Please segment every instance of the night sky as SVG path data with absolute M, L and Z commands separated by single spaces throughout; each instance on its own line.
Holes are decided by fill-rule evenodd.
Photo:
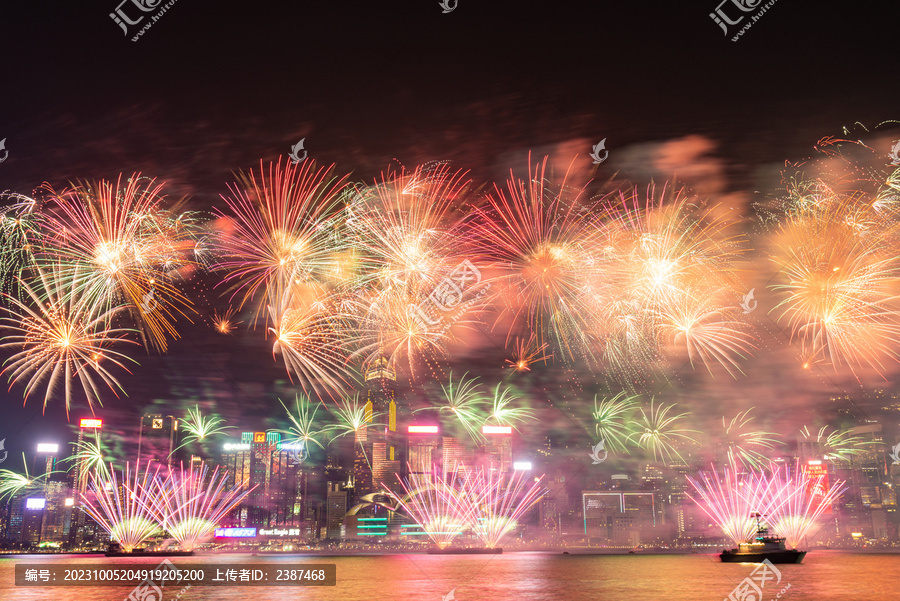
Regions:
M 136 42 L 130 41 L 144 23 L 130 27 L 128 37 L 110 17 L 118 0 L 5 2 L 0 25 L 3 54 L 0 102 L 0 139 L 6 138 L 7 160 L 0 164 L 0 189 L 29 194 L 44 181 L 57 185 L 138 172 L 165 180 L 170 197 L 186 196 L 198 211 L 218 206 L 235 173 L 283 155 L 302 137 L 311 157 L 365 182 L 396 161 L 408 166 L 446 158 L 481 182 L 499 178 L 530 149 L 539 154 L 576 140 L 585 142 L 574 151 L 586 156 L 592 143 L 606 137 L 611 159 L 594 177 L 673 177 L 662 168 L 640 173 L 642 149 L 680 139 L 695 140 L 720 176 L 716 194 L 740 193 L 743 205 L 773 191 L 775 168 L 810 155 L 817 140 L 860 122 L 871 129 L 886 120 L 900 118 L 900 83 L 893 67 L 897 52 L 897 7 L 779 0 L 735 43 L 709 17 L 717 2 L 525 2 L 460 0 L 456 10 L 443 15 L 438 0 L 410 2 L 273 3 L 179 0 Z M 218 337 L 206 321 L 219 296 L 214 277 L 200 277 L 195 284 L 198 314 L 165 356 L 147 355 L 120 380 L 129 397 L 106 396 L 100 414 L 114 427 L 135 427 L 137 414 L 152 403 L 177 413 L 196 402 L 255 428 L 272 427 L 278 397 L 292 399 L 293 387 L 259 331 L 240 329 L 234 337 Z M 877 386 L 892 387 L 892 377 L 862 383 L 832 374 L 781 379 L 775 388 L 765 388 L 779 359 L 765 350 L 742 386 L 690 372 L 679 379 L 678 401 L 693 400 L 718 417 L 736 396 L 760 395 L 739 406 L 776 404 L 773 395 L 788 397 L 781 408 L 787 421 L 833 394 L 865 394 Z M 64 441 L 66 417 L 62 402 L 51 404 L 43 418 L 37 395 L 23 409 L 21 386 L 0 394 L 4 409 L 0 435 L 13 458 L 42 438 Z M 500 366 L 505 356 L 483 345 L 449 367 L 462 371 L 487 362 Z M 557 373 L 531 375 L 530 387 L 566 379 Z M 73 409 L 72 420 L 87 414 L 83 404 Z

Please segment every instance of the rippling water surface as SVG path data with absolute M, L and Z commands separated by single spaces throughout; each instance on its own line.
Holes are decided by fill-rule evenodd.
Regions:
M 253 601 L 283 601 L 289 599 L 332 600 L 440 600 L 452 590 L 456 600 L 520 601 L 557 600 L 584 601 L 673 601 L 724 600 L 753 569 L 755 564 L 721 564 L 715 555 L 668 555 L 586 556 L 539 553 L 511 553 L 494 556 L 458 556 L 404 555 L 342 557 L 284 557 L 235 555 L 177 558 L 178 567 L 189 565 L 268 563 L 276 564 L 333 563 L 337 565 L 337 585 L 333 587 L 193 587 L 184 591 L 179 600 L 249 599 Z M 802 565 L 778 565 L 783 580 L 778 584 L 767 584 L 762 600 L 737 596 L 742 601 L 770 601 L 789 585 L 780 598 L 785 601 L 900 601 L 900 555 L 818 552 L 809 554 Z M 57 562 L 84 567 L 100 563 L 135 562 L 97 557 L 39 555 L 0 558 L 0 600 L 102 601 L 127 599 L 133 587 L 17 587 L 13 584 L 15 563 Z M 183 588 L 172 585 L 165 587 L 163 601 L 175 600 Z M 142 561 L 155 567 L 162 558 L 146 558 Z

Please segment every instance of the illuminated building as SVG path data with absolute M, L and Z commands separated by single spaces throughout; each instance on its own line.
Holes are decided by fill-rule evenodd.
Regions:
M 99 527 L 93 519 L 80 509 L 82 496 L 87 491 L 88 477 L 88 469 L 84 458 L 80 458 L 75 462 L 74 477 L 70 482 L 71 490 L 70 497 L 75 499 L 75 505 L 73 509 L 73 523 L 69 532 L 69 542 L 76 548 L 88 541 L 93 540 L 98 531 Z M 84 441 L 85 435 L 92 434 L 99 440 L 103 422 L 101 418 L 82 418 L 79 423 L 78 440 L 78 449 Z
M 303 523 L 309 518 L 310 508 L 307 497 L 309 471 L 301 468 L 302 449 L 298 443 L 281 443 L 281 434 L 274 432 L 243 432 L 240 442 L 228 442 L 223 445 L 220 464 L 228 473 L 228 486 L 255 487 L 245 500 L 234 512 L 231 518 L 234 524 L 244 527 L 304 526 L 303 535 L 308 536 L 313 530 L 312 525 Z
M 475 450 L 472 444 L 467 440 L 463 440 L 453 437 L 444 436 L 442 439 L 442 466 L 444 470 L 449 470 L 458 469 L 461 476 L 466 474 L 474 466 Z
M 598 542 L 623 546 L 635 546 L 641 544 L 657 525 L 656 506 L 653 493 L 644 492 L 587 491 L 582 493 L 583 500 L 584 532 L 587 536 L 599 540 Z
M 41 528 L 46 506 L 46 499 L 41 497 L 28 497 L 25 501 L 22 524 L 22 532 L 21 541 L 27 545 L 37 545 L 41 539 Z
M 178 424 L 176 419 L 172 415 L 152 414 L 143 414 L 140 427 L 137 459 L 138 463 L 142 462 L 155 461 L 165 465 L 171 465 L 171 455 L 176 446 L 175 443 Z
M 36 450 L 34 470 L 32 470 L 35 475 L 46 475 L 52 473 L 56 468 L 57 457 L 59 449 L 59 445 L 55 443 L 39 443 Z M 39 464 L 42 456 L 44 460 L 39 467 Z
M 431 425 L 412 425 L 407 427 L 408 443 L 408 455 L 409 473 L 431 473 L 433 466 L 440 462 L 440 436 L 438 427 Z
M 357 500 L 380 489 L 382 482 L 390 487 L 397 486 L 398 482 L 395 474 L 403 469 L 404 461 L 401 455 L 401 440 L 398 434 L 398 405 L 396 395 L 396 377 L 385 357 L 378 357 L 364 367 L 366 396 L 365 414 L 367 425 L 359 429 L 355 434 L 353 480 L 354 496 Z
M 271 503 L 270 498 L 271 488 L 272 461 L 280 439 L 280 434 L 272 432 L 253 432 L 251 440 L 251 457 L 248 487 L 255 487 L 246 500 L 247 513 L 246 522 L 240 525 L 260 526 L 269 525 Z
M 337 539 L 341 538 L 343 534 L 342 530 L 345 516 L 348 509 L 348 493 L 342 483 L 338 482 L 328 482 L 326 518 L 326 538 L 333 539 Z
M 483 426 L 482 433 L 485 439 L 484 448 L 484 466 L 486 469 L 497 470 L 502 474 L 508 474 L 512 468 L 512 428 L 509 426 Z
M 69 496 L 69 486 L 67 482 L 59 480 L 52 480 L 47 482 L 44 488 L 44 496 L 46 500 L 40 530 L 40 541 L 47 543 L 62 543 L 67 540 L 72 519 L 74 499 L 71 505 L 67 503 L 67 499 L 73 499 Z

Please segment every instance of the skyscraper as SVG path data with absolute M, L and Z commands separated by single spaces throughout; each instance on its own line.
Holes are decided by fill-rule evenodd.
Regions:
M 402 471 L 404 461 L 401 454 L 402 441 L 398 434 L 398 408 L 395 373 L 390 369 L 389 362 L 385 357 L 379 356 L 365 366 L 365 390 L 366 398 L 365 413 L 367 425 L 357 431 L 354 450 L 354 496 L 356 500 L 378 490 L 383 482 L 391 487 L 397 485 L 395 474 Z
M 176 447 L 175 440 L 178 424 L 176 419 L 172 415 L 152 414 L 147 413 L 142 416 L 139 436 L 137 462 L 155 461 L 165 465 L 171 465 L 171 455 Z

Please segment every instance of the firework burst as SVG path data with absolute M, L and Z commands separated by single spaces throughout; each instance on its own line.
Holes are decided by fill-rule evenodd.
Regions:
M 211 322 L 216 331 L 222 334 L 231 335 L 242 322 L 243 321 L 237 321 L 233 318 L 234 308 L 229 307 L 222 315 L 218 311 L 214 311 Z
M 598 404 L 598 396 L 594 396 L 594 410 L 592 414 L 594 421 L 596 435 L 605 442 L 606 449 L 625 453 L 632 432 L 630 428 L 631 418 L 637 408 L 639 396 L 629 396 L 623 391 L 611 397 L 602 399 Z
M 828 362 L 836 369 L 845 364 L 854 370 L 866 365 L 881 373 L 885 368 L 885 359 L 897 360 L 900 334 L 900 259 L 896 250 L 900 234 L 896 169 L 880 181 L 871 175 L 849 177 L 845 172 L 831 173 L 826 171 L 811 179 L 795 178 L 790 181 L 786 196 L 778 210 L 778 225 L 773 234 L 771 259 L 779 271 L 778 279 L 770 287 L 779 294 L 778 318 L 790 328 L 792 338 L 798 340 L 804 351 L 804 363 Z M 861 173 L 845 157 L 826 163 Z M 839 141 L 832 140 L 822 144 L 832 156 Z
M 546 343 L 538 344 L 536 336 L 532 335 L 528 340 L 521 338 L 517 338 L 512 353 L 512 359 L 505 359 L 506 367 L 512 368 L 516 372 L 529 372 L 533 364 L 540 362 L 546 362 L 550 360 L 553 355 L 545 355 L 544 352 L 550 345 Z
M 325 428 L 318 428 L 316 420 L 317 413 L 322 404 L 317 402 L 314 407 L 309 398 L 302 395 L 295 395 L 295 409 L 293 413 L 279 398 L 279 401 L 286 412 L 291 425 L 287 430 L 278 430 L 276 431 L 285 434 L 289 437 L 286 443 L 300 445 L 307 453 L 313 444 L 321 449 L 325 446 L 319 441 L 328 430 Z
M 517 425 L 538 419 L 532 409 L 522 407 L 512 407 L 513 402 L 521 400 L 521 395 L 508 385 L 497 384 L 492 395 L 488 400 L 488 414 L 484 424 L 488 425 L 509 426 L 517 430 Z
M 754 408 L 736 414 L 733 419 L 726 423 L 726 417 L 721 418 L 724 430 L 724 441 L 727 451 L 728 463 L 739 463 L 749 468 L 758 468 L 771 459 L 764 454 L 769 450 L 774 448 L 780 442 L 772 436 L 778 436 L 773 433 L 755 430 L 751 428 L 754 418 L 749 415 Z
M 499 320 L 507 319 L 511 322 L 510 333 L 524 328 L 538 336 L 538 345 L 551 344 L 565 361 L 592 355 L 590 335 L 592 320 L 588 314 L 594 310 L 596 298 L 591 286 L 591 277 L 597 266 L 593 252 L 599 233 L 590 217 L 591 206 L 583 202 L 583 190 L 571 192 L 564 177 L 560 185 L 549 182 L 546 156 L 540 164 L 532 166 L 529 159 L 528 180 L 520 180 L 511 174 L 505 189 L 496 186 L 488 196 L 486 205 L 477 208 L 473 216 L 475 241 L 480 253 L 499 274 L 491 280 L 497 285 L 494 297 L 500 300 L 502 309 Z
M 873 445 L 878 444 L 873 441 L 868 441 L 862 436 L 854 434 L 849 430 L 843 429 L 831 429 L 824 426 L 814 433 L 810 430 L 808 426 L 804 426 L 799 432 L 801 441 L 816 443 L 819 447 L 824 459 L 829 459 L 837 461 L 849 461 L 853 456 L 861 454 Z
M 789 475 L 787 464 L 780 469 L 773 467 L 773 477 L 788 483 L 784 494 L 786 502 L 774 506 L 769 522 L 776 533 L 786 538 L 786 543 L 794 549 L 805 539 L 807 541 L 819 531 L 823 525 L 820 519 L 823 514 L 831 510 L 832 505 L 846 488 L 844 481 L 836 481 L 826 489 L 824 485 L 825 475 L 812 476 L 797 460 L 793 467 L 793 477 Z
M 756 523 L 753 518 L 756 514 L 766 516 L 781 508 L 788 500 L 793 492 L 790 483 L 760 471 L 743 471 L 733 463 L 729 463 L 720 475 L 713 466 L 709 471 L 701 471 L 697 478 L 688 476 L 688 480 L 695 491 L 695 495 L 687 494 L 719 527 L 726 536 L 737 546 L 751 538 L 756 532 Z
M 0 201 L 12 200 L 12 204 L 0 207 L 0 274 L 0 292 L 12 292 L 16 287 L 17 280 L 22 278 L 26 269 L 34 264 L 35 245 L 40 239 L 39 226 L 41 222 L 41 213 L 35 210 L 37 204 L 34 199 L 20 194 L 5 192 L 0 194 Z
M 217 416 L 204 416 L 199 409 L 199 406 L 195 405 L 194 409 L 188 409 L 187 418 L 181 421 L 180 425 L 182 430 L 185 434 L 183 438 L 182 444 L 177 447 L 173 451 L 194 442 L 201 443 L 214 436 L 219 435 L 224 435 L 226 429 L 233 428 L 233 426 L 223 426 L 225 420 Z
M 214 267 L 227 272 L 225 281 L 233 286 L 235 294 L 241 293 L 241 306 L 261 292 L 277 298 L 283 294 L 284 287 L 299 283 L 321 282 L 325 279 L 335 250 L 328 223 L 340 209 L 340 199 L 345 179 L 334 176 L 331 167 L 318 167 L 312 159 L 296 164 L 279 159 L 266 165 L 261 161 L 259 171 L 241 175 L 239 183 L 230 187 L 231 195 L 223 198 L 234 216 L 219 213 L 229 223 L 217 237 L 218 259 Z
M 441 385 L 441 404 L 436 407 L 430 407 L 417 410 L 418 411 L 436 411 L 451 418 L 468 433 L 473 440 L 478 441 L 482 439 L 480 427 L 485 420 L 483 407 L 486 400 L 479 384 L 476 378 L 468 378 L 466 373 L 455 382 L 451 372 L 448 385 Z
M 81 440 L 70 444 L 74 445 L 73 454 L 62 461 L 72 462 L 72 468 L 76 468 L 78 479 L 75 484 L 76 490 L 85 490 L 90 474 L 96 472 L 101 480 L 108 481 L 111 477 L 105 451 L 100 442 L 99 435 L 95 435 L 95 440 Z
M 94 185 L 86 184 L 58 193 L 48 187 L 49 196 L 45 218 L 47 235 L 38 263 L 58 265 L 63 279 L 54 294 L 78 298 L 102 312 L 125 304 L 138 325 L 146 344 L 165 352 L 168 337 L 179 337 L 174 322 L 178 315 L 185 316 L 192 303 L 178 288 L 182 270 L 193 265 L 191 254 L 196 219 L 191 213 L 177 214 L 163 208 L 162 184 L 135 174 L 123 184 L 121 175 L 116 183 L 101 181 Z
M 0 348 L 18 350 L 6 362 L 4 373 L 8 373 L 11 383 L 22 382 L 25 386 L 25 399 L 39 387 L 45 385 L 44 409 L 59 386 L 63 385 L 67 415 L 73 396 L 73 384 L 77 377 L 90 407 L 95 401 L 101 405 L 97 377 L 118 396 L 119 383 L 102 363 L 106 362 L 126 370 L 124 361 L 134 361 L 122 353 L 111 348 L 116 343 L 129 340 L 124 336 L 132 330 L 115 328 L 110 325 L 119 308 L 97 313 L 85 297 L 59 295 L 58 291 L 67 275 L 56 269 L 48 271 L 40 271 L 36 284 L 20 284 L 27 298 L 24 302 L 7 294 L 6 314 L 0 321 L 0 328 L 12 332 L 0 338 Z
M 675 415 L 668 415 L 677 405 L 656 405 L 655 400 L 651 399 L 650 408 L 645 412 L 643 407 L 639 408 L 640 416 L 634 423 L 634 430 L 629 437 L 629 441 L 635 440 L 635 444 L 652 454 L 654 460 L 666 464 L 676 458 L 684 464 L 684 460 L 676 448 L 676 445 L 688 444 L 698 444 L 691 434 L 699 434 L 698 431 L 680 427 L 680 423 L 689 416 L 688 412 Z
M 317 298 L 315 290 L 302 290 L 289 287 L 282 291 L 279 297 L 274 298 L 268 309 L 273 325 L 268 331 L 274 336 L 273 355 L 281 354 L 289 375 L 292 379 L 296 377 L 304 390 L 322 391 L 330 395 L 347 387 L 349 380 L 353 380 L 346 370 L 348 360 L 346 334 L 346 320 L 335 297 Z
M 473 305 L 478 298 L 468 287 L 472 278 L 480 281 L 480 273 L 468 259 L 460 240 L 466 239 L 460 216 L 453 208 L 462 202 L 468 182 L 464 173 L 451 171 L 447 164 L 421 166 L 410 172 L 403 170 L 386 172 L 373 186 L 357 188 L 348 201 L 346 222 L 349 242 L 356 258 L 357 268 L 351 291 L 355 300 L 352 304 L 360 349 L 354 354 L 365 361 L 384 356 L 396 372 L 400 367 L 415 378 L 421 363 L 429 365 L 434 373 L 436 360 L 447 356 L 446 344 L 451 338 L 450 327 L 455 323 L 465 323 L 464 313 L 478 311 Z
M 14 496 L 23 495 L 42 489 L 49 475 L 45 474 L 37 477 L 33 477 L 29 475 L 24 453 L 22 457 L 25 474 L 18 473 L 8 469 L 0 469 L 0 502 L 4 499 L 11 500 Z
M 745 239 L 733 231 L 735 225 L 718 214 L 715 207 L 705 207 L 680 191 L 657 190 L 651 186 L 644 201 L 636 189 L 605 198 L 601 237 L 596 253 L 598 268 L 593 286 L 600 310 L 592 313 L 596 319 L 590 324 L 601 334 L 606 362 L 617 372 L 626 376 L 633 371 L 635 362 L 653 364 L 666 352 L 686 353 L 692 366 L 701 362 L 708 370 L 718 364 L 733 376 L 740 370 L 738 362 L 754 349 L 753 338 L 746 324 L 737 319 L 732 299 L 742 287 L 738 262 L 744 252 Z

